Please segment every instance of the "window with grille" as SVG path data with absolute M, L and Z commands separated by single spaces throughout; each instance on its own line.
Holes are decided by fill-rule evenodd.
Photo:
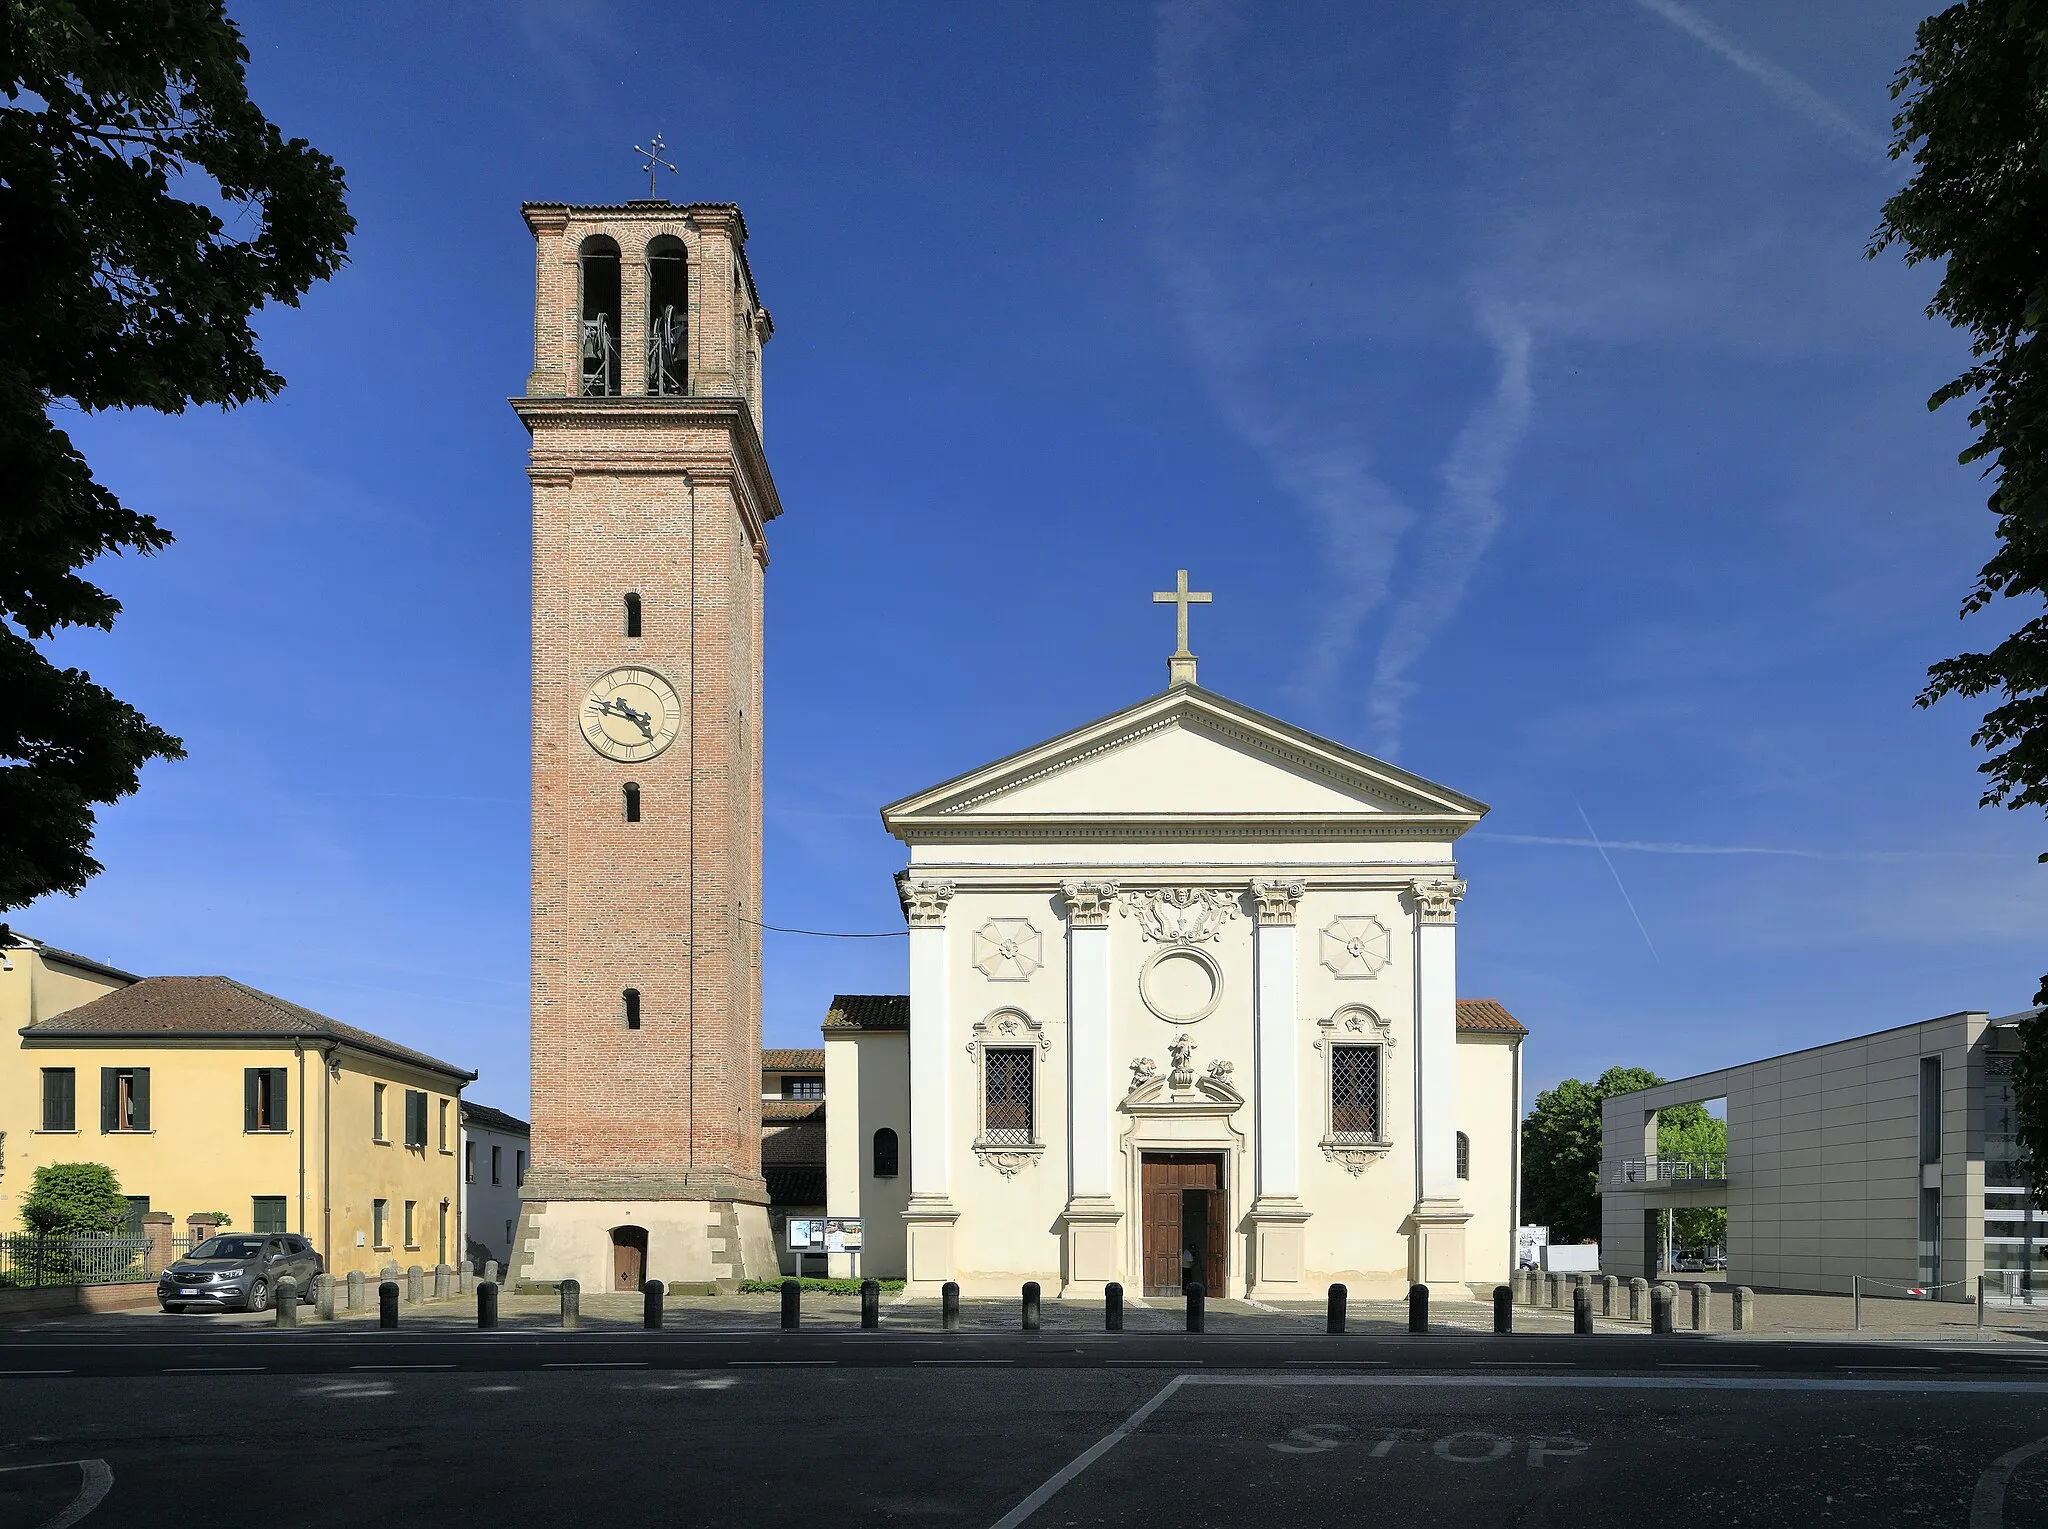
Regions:
M 1466 1132 L 1457 1132 L 1456 1139 L 1455 1173 L 1458 1179 L 1465 1180 L 1470 1179 L 1470 1139 Z
M 1027 1144 L 1033 1141 L 1033 1055 L 1029 1048 L 989 1048 L 984 1053 L 984 1141 L 995 1144 Z
M 1380 1099 L 1380 1047 L 1367 1045 L 1338 1045 L 1332 1049 L 1331 1078 L 1332 1136 L 1338 1140 L 1368 1142 L 1381 1140 Z
M 893 1128 L 882 1127 L 874 1133 L 872 1147 L 872 1171 L 875 1178 L 896 1178 L 899 1174 L 899 1161 L 900 1153 L 898 1133 Z
M 824 1096 L 824 1079 L 820 1076 L 786 1076 L 782 1080 L 782 1097 L 786 1100 L 822 1100 Z

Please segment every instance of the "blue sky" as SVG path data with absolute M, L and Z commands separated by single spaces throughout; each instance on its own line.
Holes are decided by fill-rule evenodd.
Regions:
M 16 916 L 23 931 L 146 972 L 223 972 L 482 1070 L 476 1098 L 525 1107 L 528 498 L 524 434 L 505 402 L 528 370 L 532 257 L 520 200 L 605 201 L 646 193 L 629 146 L 661 130 L 680 169 L 663 194 L 743 204 L 754 272 L 778 325 L 766 357 L 767 445 L 784 504 L 769 574 L 767 916 L 775 923 L 853 932 L 900 928 L 878 805 L 1137 699 L 1161 686 L 1172 616 L 1148 600 L 1183 565 L 1217 600 L 1193 615 L 1204 683 L 1491 802 L 1462 849 L 1461 991 L 1498 998 L 1530 1024 L 1529 1089 L 1624 1062 L 1674 1075 L 1962 1008 L 2020 1008 L 2048 960 L 2048 824 L 1979 807 L 1969 705 L 1910 706 L 1927 662 L 1996 637 L 2011 617 L 1955 618 L 1991 534 L 1959 414 L 1923 408 L 1965 351 L 1921 313 L 1933 276 L 1862 252 L 1889 188 L 1887 87 L 1920 12 L 1885 0 L 1780 6 L 1719 0 L 1536 0 L 1517 6 L 1139 6 L 240 5 L 258 101 L 345 166 L 360 230 L 341 275 L 262 327 L 287 393 L 241 412 L 86 419 L 76 432 L 106 480 L 178 533 L 167 554 L 105 567 L 128 610 L 116 629 L 54 644 L 189 744 L 103 819 L 100 879 Z M 833 991 L 901 991 L 903 944 L 769 937 L 766 1039 L 807 1045 Z

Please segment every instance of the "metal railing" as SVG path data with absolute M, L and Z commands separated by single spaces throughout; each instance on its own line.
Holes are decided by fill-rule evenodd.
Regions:
M 74 1236 L 22 1233 L 0 1235 L 0 1288 L 140 1282 L 155 1278 L 148 1239 L 117 1236 Z
M 1605 1161 L 1601 1168 L 1601 1181 L 1608 1184 L 1644 1184 L 1725 1183 L 1727 1179 L 1727 1159 L 1725 1155 L 1717 1156 L 1692 1155 L 1683 1157 L 1665 1156 Z

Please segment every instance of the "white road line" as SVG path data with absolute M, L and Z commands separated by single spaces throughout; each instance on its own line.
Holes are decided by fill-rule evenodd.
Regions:
M 267 1367 L 259 1366 L 190 1366 L 186 1367 L 167 1367 L 160 1372 L 167 1374 L 234 1373 L 262 1373 Z
M 1017 1529 L 1067 1484 L 1138 1428 L 1184 1384 L 1197 1377 L 1182 1373 L 1175 1377 L 1150 1399 L 1142 1405 L 1118 1428 L 1097 1442 L 1040 1486 L 994 1525 L 991 1529 Z
M 727 1361 L 727 1367 L 809 1367 L 834 1366 L 838 1364 L 837 1360 L 824 1359 L 818 1360 L 766 1361 Z
M 1507 1360 L 1474 1360 L 1467 1363 L 1474 1367 L 1559 1367 L 1576 1368 L 1577 1364 L 1573 1361 Z
M 646 1367 L 647 1361 L 595 1361 L 591 1362 L 544 1362 L 541 1368 L 558 1369 L 611 1369 L 640 1368 Z
M 2048 1438 L 2043 1438 L 2011 1450 L 1997 1459 L 1980 1475 L 1974 1491 L 1968 1529 L 2004 1529 L 2004 1497 L 2007 1484 L 2014 1470 L 2025 1461 L 2048 1447 Z
M 1482 1388 L 1588 1390 L 1702 1390 L 1946 1394 L 1951 1393 L 2048 1396 L 2048 1381 L 2005 1379 L 1936 1379 L 1932 1380 L 1841 1378 L 1758 1375 L 1724 1376 L 1690 1374 L 1672 1377 L 1613 1375 L 1489 1375 L 1392 1373 L 1387 1376 L 1275 1372 L 1260 1374 L 1190 1374 L 1182 1377 L 1188 1384 L 1211 1386 L 1331 1387 L 1478 1389 Z
M 1930 1365 L 1838 1365 L 1834 1368 L 1845 1371 L 1900 1371 L 1937 1372 L 1942 1367 Z
M 1658 1367 L 1692 1369 L 1747 1370 L 1762 1368 L 1758 1363 L 1734 1363 L 1671 1361 L 1658 1361 Z M 1878 1368 L 1935 1368 L 1933 1367 L 1873 1367 Z
M 1285 1364 L 1297 1366 L 1339 1366 L 1346 1367 L 1387 1366 L 1391 1361 L 1358 1359 L 1338 1359 L 1336 1360 L 1287 1360 Z
M 447 1370 L 455 1369 L 455 1365 L 451 1363 L 418 1363 L 412 1364 L 355 1365 L 349 1367 L 352 1371 L 369 1372 Z
M 12 1370 L 0 1370 L 0 1376 L 30 1376 L 67 1375 L 75 1372 L 68 1369 L 14 1369 Z
M 80 1491 L 70 1504 L 42 1524 L 38 1529 L 67 1529 L 89 1515 L 107 1495 L 113 1483 L 113 1476 L 107 1463 L 101 1459 L 85 1459 L 34 1465 L 0 1467 L 0 1471 L 11 1472 L 77 1466 L 81 1472 L 82 1479 Z
M 996 1366 L 1013 1364 L 1015 1360 L 1005 1359 L 915 1359 L 912 1364 L 922 1366 L 928 1365 L 935 1366 L 943 1365 L 962 1366 Z

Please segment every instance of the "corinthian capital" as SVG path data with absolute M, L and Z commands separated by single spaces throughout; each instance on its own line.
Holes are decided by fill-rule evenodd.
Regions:
M 913 879 L 906 870 L 896 878 L 900 898 L 906 919 L 911 927 L 942 927 L 945 922 L 947 906 L 954 894 L 954 883 L 950 881 Z
M 1251 892 L 1256 905 L 1257 920 L 1261 924 L 1293 924 L 1297 903 L 1305 895 L 1306 887 L 1304 880 L 1261 880 L 1251 882 Z
M 1120 886 L 1116 881 L 1068 881 L 1062 883 L 1061 891 L 1066 903 L 1069 927 L 1105 928 Z
M 1438 878 L 1413 882 L 1411 889 L 1421 922 L 1425 924 L 1455 924 L 1455 904 L 1465 895 L 1467 884 L 1462 878 Z

